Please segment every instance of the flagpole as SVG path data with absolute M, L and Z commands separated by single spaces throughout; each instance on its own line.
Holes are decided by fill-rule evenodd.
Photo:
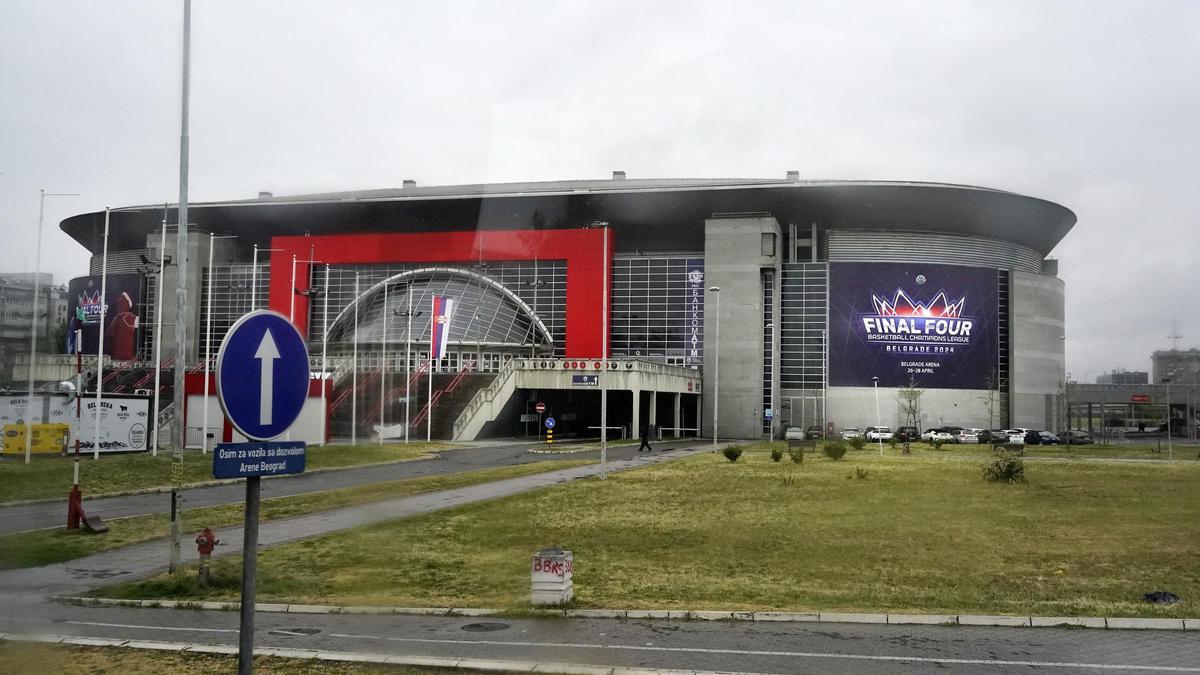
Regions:
M 106 207 L 105 214 L 104 239 L 102 261 L 102 281 L 100 301 L 101 306 L 100 315 L 98 350 L 96 405 L 94 421 L 94 438 L 93 459 L 98 460 L 100 447 L 100 418 L 102 399 L 103 371 L 103 357 L 104 353 L 105 325 L 107 305 L 106 285 L 107 279 L 107 258 L 110 217 L 110 209 Z
M 428 378 L 427 405 L 427 443 L 431 442 L 431 423 L 433 410 L 432 403 L 432 391 L 433 375 L 437 366 L 438 359 L 433 358 L 436 351 L 436 322 L 438 318 L 437 314 L 436 297 L 433 295 L 431 309 L 431 335 L 430 366 Z
M 601 386 L 602 390 L 601 411 L 601 457 L 600 476 L 603 481 L 607 478 L 607 373 L 609 366 L 607 348 L 608 350 L 608 271 L 609 267 L 608 248 L 608 227 L 606 222 L 603 233 L 602 276 L 602 355 Z M 635 408 L 640 405 L 636 390 L 633 395 Z
M 359 272 L 356 270 L 354 291 L 355 295 L 354 304 L 354 327 L 352 341 L 352 420 L 351 437 L 352 445 L 356 444 L 357 434 L 356 435 L 357 415 L 357 366 L 358 338 L 358 312 L 359 290 Z
M 386 351 L 387 329 L 387 320 L 388 284 L 385 280 L 383 291 L 383 320 L 381 350 L 381 377 L 380 390 L 381 394 L 379 423 L 380 427 L 379 438 L 379 443 L 383 445 L 383 439 L 385 420 L 386 376 Z
M 408 287 L 407 322 L 406 332 L 405 377 L 405 443 L 409 444 L 409 428 L 411 420 L 410 406 L 411 402 L 411 392 L 410 388 L 411 372 L 411 330 L 413 305 L 412 286 L 412 280 L 410 276 Z
M 325 287 L 323 295 L 323 309 L 322 358 L 322 372 L 323 376 L 321 385 L 322 397 L 322 433 L 321 439 L 322 446 L 328 442 L 328 409 L 327 390 L 332 384 L 332 379 L 328 370 L 327 352 L 328 338 L 328 317 L 329 281 L 330 265 L 325 264 Z
M 164 204 L 164 211 L 162 223 L 162 232 L 160 240 L 160 255 L 158 279 L 156 290 L 156 299 L 155 356 L 155 370 L 153 416 L 152 456 L 157 456 L 159 440 L 159 425 L 158 418 L 161 393 L 161 348 L 163 285 L 165 278 L 165 254 L 168 204 Z
M 206 307 L 206 325 L 204 359 L 204 381 L 202 413 L 202 455 L 207 453 L 208 420 L 209 406 L 212 327 L 212 308 L 214 272 L 213 268 L 214 234 L 210 231 L 207 273 L 208 277 Z

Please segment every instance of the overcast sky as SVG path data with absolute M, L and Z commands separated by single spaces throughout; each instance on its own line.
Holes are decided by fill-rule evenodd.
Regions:
M 1172 320 L 1177 318 L 1182 348 L 1200 345 L 1198 245 L 1200 241 L 1200 2 L 757 2 L 463 2 L 198 0 L 193 7 L 193 78 L 191 120 L 191 196 L 194 201 L 252 197 L 261 189 L 281 194 L 398 186 L 405 177 L 432 184 L 608 177 L 617 168 L 632 177 L 780 177 L 793 168 L 804 178 L 885 179 L 965 183 L 1010 190 L 1059 202 L 1075 211 L 1080 221 L 1054 252 L 1067 285 L 1067 369 L 1081 381 L 1113 368 L 1148 369 L 1150 351 L 1168 347 Z M 82 196 L 47 198 L 42 265 L 60 281 L 86 272 L 86 252 L 57 228 L 67 215 L 115 206 L 177 200 L 182 0 L 3 0 L 0 4 L 0 190 L 0 271 L 33 271 L 39 188 Z

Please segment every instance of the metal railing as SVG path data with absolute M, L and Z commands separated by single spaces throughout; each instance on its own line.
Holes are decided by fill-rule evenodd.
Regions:
M 485 405 L 491 403 L 499 392 L 513 376 L 517 359 L 513 359 L 505 362 L 493 381 L 476 392 L 455 421 L 454 426 L 454 437 L 458 437 L 462 429 L 471 419 L 477 411 Z

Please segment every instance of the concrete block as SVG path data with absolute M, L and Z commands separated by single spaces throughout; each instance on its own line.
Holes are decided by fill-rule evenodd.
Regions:
M 363 615 L 389 615 L 397 613 L 396 608 L 376 606 L 345 606 L 340 608 L 340 613 L 346 614 Z
M 819 621 L 819 614 L 815 613 L 773 612 L 755 612 L 753 615 L 755 621 L 790 622 L 815 622 Z
M 337 608 L 332 606 L 316 605 L 292 604 L 287 605 L 287 613 L 310 614 L 327 614 L 336 613 Z
M 255 612 L 283 613 L 287 613 L 289 605 L 280 603 L 256 603 L 255 608 Z M 230 605 L 230 609 L 239 609 L 239 603 L 227 603 Z
M 627 619 L 665 619 L 672 618 L 669 610 L 631 610 L 625 612 Z M 688 613 L 684 612 L 685 616 Z
M 384 654 L 349 652 L 321 652 L 315 657 L 319 660 L 328 661 L 350 662 L 371 663 L 385 663 L 390 656 Z
M 26 635 L 10 635 L 10 638 L 18 641 L 44 643 L 60 643 L 64 640 L 63 636 L 51 634 L 28 634 Z
M 500 613 L 499 609 L 477 608 L 456 608 L 449 610 L 448 615 L 454 616 L 477 617 L 492 616 Z
M 754 621 L 754 616 L 753 612 L 735 611 L 731 613 L 731 619 L 739 621 Z
M 231 655 L 236 655 L 239 651 L 236 645 L 202 644 L 194 643 L 189 645 L 184 651 L 200 653 Z
M 581 609 L 579 610 L 566 610 L 564 613 L 566 617 L 575 618 L 601 618 L 610 619 L 615 618 L 619 619 L 628 617 L 626 610 L 586 609 Z
M 223 602 L 203 601 L 195 604 L 199 609 L 208 610 L 218 610 L 226 611 L 238 608 L 237 607 L 237 603 Z M 256 604 L 256 611 L 260 611 L 259 609 Z
M 182 651 L 191 646 L 190 643 L 174 642 L 146 641 L 131 641 L 127 642 L 124 646 L 129 648 L 140 649 L 168 651 Z
M 821 622 L 852 623 L 887 624 L 887 614 L 858 613 L 825 613 L 823 612 L 818 615 Z
M 1189 618 L 1183 620 L 1185 630 L 1200 630 L 1200 619 L 1193 619 Z
M 409 655 L 401 656 L 388 656 L 384 663 L 393 664 L 397 664 L 422 667 L 449 668 L 455 668 L 461 659 L 455 658 Z
M 254 650 L 256 655 L 262 655 L 275 656 L 283 658 L 302 659 L 313 659 L 317 657 L 319 652 L 315 650 L 277 647 L 261 647 Z
M 887 614 L 887 623 L 894 624 L 931 625 L 958 624 L 958 617 L 954 615 L 907 614 Z
M 67 637 L 62 640 L 62 644 L 67 644 L 84 646 L 105 647 L 113 647 L 125 645 L 126 640 L 115 638 L 96 638 L 71 636 L 73 637 Z
M 457 665 L 458 669 L 514 672 L 532 672 L 537 664 L 531 661 L 504 660 L 484 659 L 461 659 Z
M 1008 626 L 1023 627 L 1031 625 L 1029 617 L 1005 616 L 979 615 L 959 615 L 958 619 L 959 625 L 998 626 Z
M 1149 618 L 1125 618 L 1118 617 L 1106 619 L 1107 628 L 1112 629 L 1168 630 L 1184 630 L 1185 619 Z M 1195 627 L 1200 629 L 1200 623 Z
M 1093 628 L 1105 628 L 1106 624 L 1103 617 L 1030 617 L 1030 625 L 1034 627 L 1075 626 Z
M 728 611 L 692 611 L 688 613 L 688 617 L 692 619 L 705 620 L 732 620 L 734 612 Z
M 534 672 L 557 673 L 563 675 L 611 675 L 612 668 L 600 666 L 593 666 L 574 664 L 545 663 L 536 665 Z

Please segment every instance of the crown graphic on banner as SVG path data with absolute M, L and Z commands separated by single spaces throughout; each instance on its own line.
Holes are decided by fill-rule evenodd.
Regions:
M 898 288 L 894 297 L 890 302 L 885 298 L 872 294 L 872 300 L 878 316 L 906 316 L 948 318 L 959 318 L 965 302 L 965 296 L 961 298 L 955 303 L 950 303 L 944 291 L 940 291 L 928 304 L 913 301 L 903 290 Z

